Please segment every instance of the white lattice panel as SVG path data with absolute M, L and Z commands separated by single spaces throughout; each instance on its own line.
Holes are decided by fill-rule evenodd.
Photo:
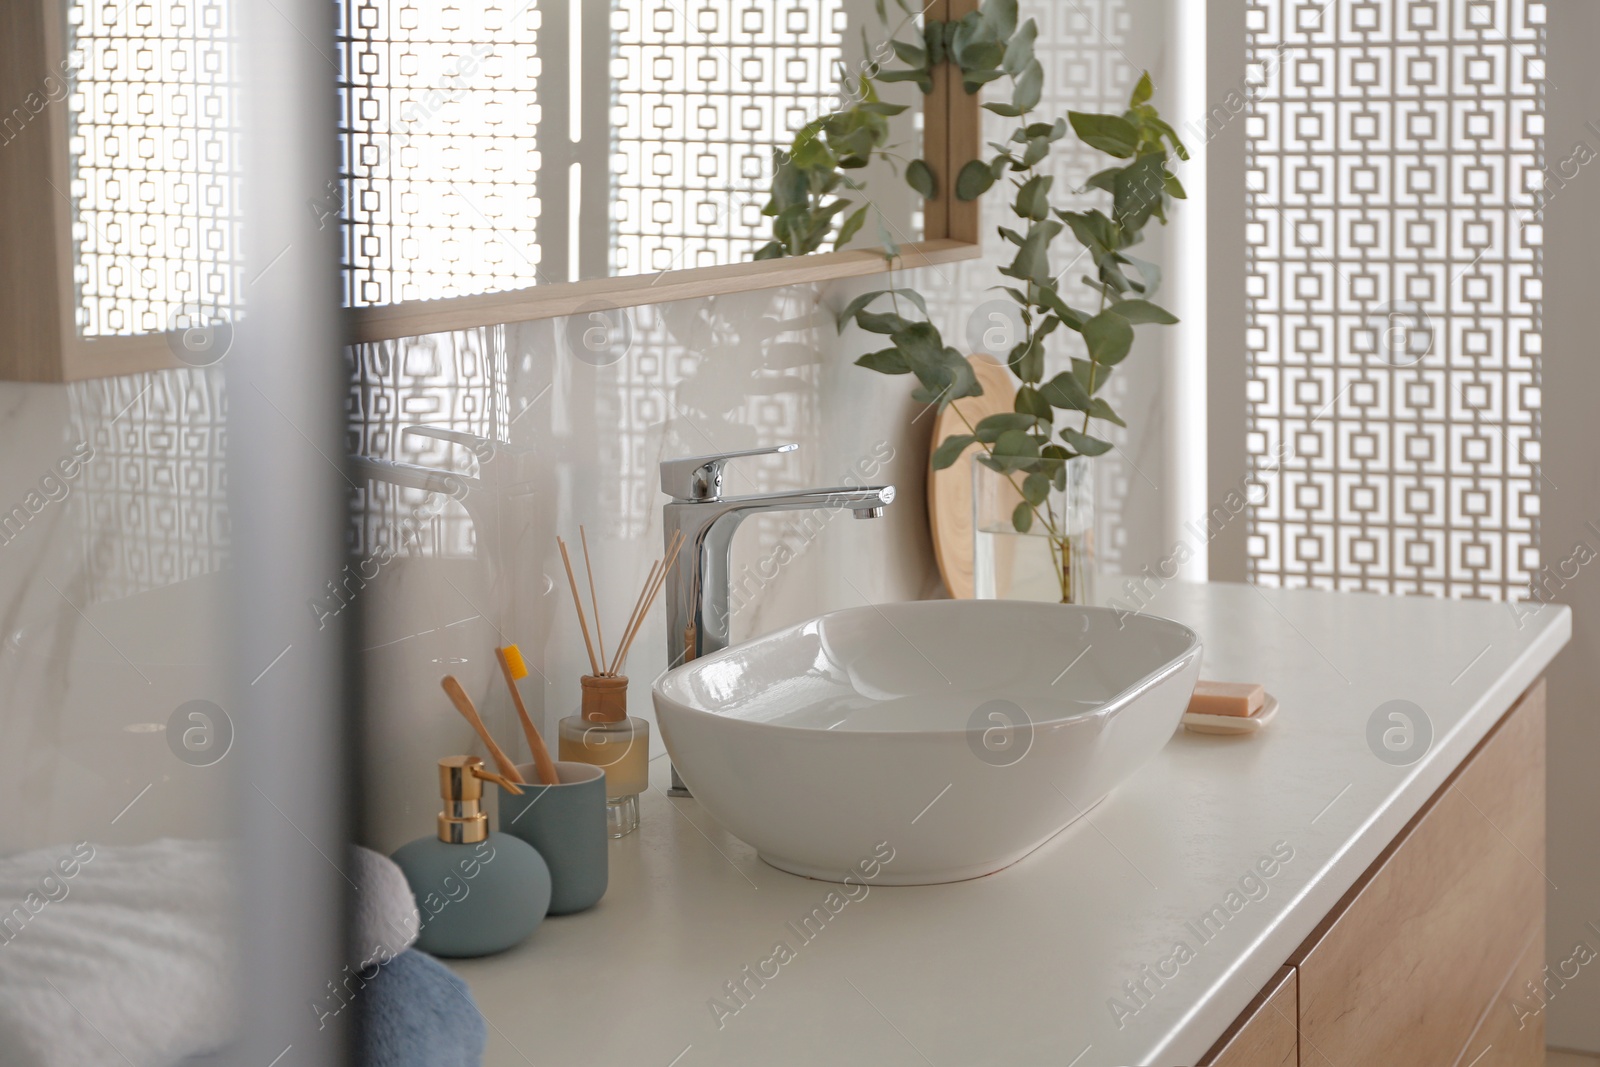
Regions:
M 78 69 L 68 104 L 78 330 L 85 337 L 152 333 L 203 321 L 234 307 L 240 294 L 236 94 L 231 5 L 225 0 L 176 0 L 172 2 L 99 3 L 73 2 L 67 8 L 70 60 Z
M 838 104 L 838 73 L 848 23 L 843 0 L 698 0 L 613 0 L 613 117 L 612 274 L 627 274 L 743 261 L 771 237 L 771 221 L 759 214 L 770 194 L 772 148 L 787 146 L 796 130 Z
M 1539 418 L 1545 5 L 1532 0 L 1248 0 L 1249 50 L 1260 93 L 1248 115 L 1248 443 L 1259 499 L 1250 516 L 1249 576 L 1262 584 L 1501 598 L 1526 588 L 1539 565 Z
M 341 0 L 340 22 L 343 185 L 332 194 L 331 216 L 345 215 L 347 304 L 362 306 L 509 290 L 535 285 L 539 274 L 538 130 L 541 118 L 539 37 L 541 16 L 537 3 L 457 5 L 446 0 Z

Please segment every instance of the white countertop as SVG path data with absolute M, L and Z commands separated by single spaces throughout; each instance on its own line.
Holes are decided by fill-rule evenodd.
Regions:
M 840 887 L 770 869 L 691 801 L 666 798 L 667 760 L 656 759 L 638 833 L 612 844 L 609 894 L 587 914 L 549 919 L 526 944 L 500 956 L 453 965 L 469 982 L 491 1029 L 486 1064 L 675 1067 L 838 1064 L 1032 1067 L 1194 1063 L 1565 643 L 1571 628 L 1569 609 L 1552 605 L 1520 616 L 1505 604 L 1169 583 L 1144 608 L 1191 625 L 1205 641 L 1204 678 L 1262 681 L 1282 704 L 1276 722 L 1252 738 L 1202 736 L 1181 730 L 1152 762 L 1077 823 L 1012 868 L 975 881 L 928 887 L 876 887 L 841 906 L 808 942 L 796 933 L 801 920 Z M 1367 721 L 1380 703 L 1410 700 L 1426 711 L 1434 733 L 1428 754 L 1407 768 L 1383 763 L 1367 745 Z M 1293 855 L 1245 897 L 1227 897 L 1275 848 Z M 1177 973 L 1136 1001 L 1122 987 L 1147 967 Z M 1220 931 L 1203 941 L 1192 926 L 1216 904 L 1237 908 Z M 725 985 L 738 979 L 750 990 L 742 1007 Z M 769 965 L 779 941 L 788 945 L 788 961 Z M 1181 940 L 1193 957 L 1166 965 Z M 1113 997 L 1138 1011 L 1116 1018 Z M 745 980 L 761 964 L 773 978 Z

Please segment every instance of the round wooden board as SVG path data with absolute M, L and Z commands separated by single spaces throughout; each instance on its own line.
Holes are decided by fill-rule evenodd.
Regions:
M 929 470 L 927 490 L 927 506 L 935 555 L 947 592 L 955 599 L 974 598 L 973 554 L 974 546 L 972 503 L 972 454 L 980 448 L 973 443 L 952 466 L 940 471 Z M 932 448 L 952 434 L 968 433 L 967 423 L 974 425 L 989 415 L 1013 411 L 1017 384 L 1006 366 L 984 353 L 968 357 L 984 394 L 957 400 L 937 415 L 933 425 Z

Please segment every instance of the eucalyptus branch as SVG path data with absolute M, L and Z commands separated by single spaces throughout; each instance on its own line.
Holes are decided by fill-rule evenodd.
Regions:
M 1172 202 L 1186 194 L 1170 168 L 1171 154 L 1187 160 L 1186 149 L 1150 102 L 1155 88 L 1147 72 L 1138 80 L 1121 115 L 1069 112 L 1051 122 L 1037 121 L 1046 73 L 1033 52 L 1038 30 L 1035 19 L 1020 20 L 1017 0 L 983 0 L 978 9 L 954 21 L 924 20 L 920 45 L 891 37 L 869 52 L 876 57 L 886 45 L 896 59 L 857 79 L 857 102 L 807 126 L 775 170 L 773 199 L 766 212 L 774 218 L 774 239 L 757 256 L 797 254 L 820 247 L 831 235 L 837 248 L 861 229 L 868 207 L 838 218 L 851 204 L 840 191 L 861 191 L 846 173 L 879 158 L 899 158 L 887 141 L 887 121 L 899 106 L 879 102 L 872 82 L 912 81 L 931 93 L 936 69 L 951 69 L 969 95 L 996 81 L 1010 89 L 1008 99 L 982 104 L 990 112 L 1018 122 L 990 159 L 970 159 L 951 180 L 920 160 L 906 162 L 903 178 L 914 191 L 931 200 L 944 180 L 957 200 L 976 201 L 997 186 L 1010 192 L 1013 226 L 999 225 L 998 234 L 1015 249 L 1013 260 L 998 270 L 1015 283 L 999 286 L 1017 306 L 1023 333 L 1006 358 L 1018 385 L 1013 411 L 986 417 L 939 442 L 931 458 L 935 470 L 951 465 L 973 442 L 981 446 L 988 465 L 1005 475 L 1023 500 L 1012 515 L 1015 528 L 1025 533 L 1037 516 L 1052 538 L 1052 553 L 1067 546 L 1048 508 L 1039 511 L 1051 488 L 1065 489 L 1067 461 L 1109 452 L 1112 443 L 1089 433 L 1096 421 L 1126 425 L 1100 392 L 1118 365 L 1131 353 L 1137 325 L 1175 323 L 1177 318 L 1150 301 L 1160 283 L 1160 269 L 1131 255 L 1151 217 L 1165 223 Z M 939 407 L 983 392 L 964 354 L 945 342 L 919 292 L 896 284 L 891 272 L 890 287 L 851 300 L 837 320 L 886 337 L 889 346 L 861 357 L 857 364 L 881 373 L 914 375 L 913 399 Z M 1097 206 L 1073 210 L 1051 201 L 1055 177 L 1044 172 L 1056 145 L 1070 135 L 1113 160 L 1074 194 L 1109 197 L 1109 214 Z M 1096 312 L 1079 311 L 1068 302 L 1050 265 L 1054 242 L 1068 231 L 1093 259 L 1093 274 L 1081 280 L 1100 297 Z M 1086 356 L 1046 380 L 1046 349 L 1051 335 L 1063 328 L 1081 335 Z M 1056 423 L 1056 411 L 1082 414 L 1081 430 Z M 878 17 L 888 26 L 887 10 L 879 0 Z M 891 311 L 872 309 L 886 295 Z

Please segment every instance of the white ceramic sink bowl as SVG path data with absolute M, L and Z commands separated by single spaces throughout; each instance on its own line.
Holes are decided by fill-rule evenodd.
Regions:
M 1201 645 L 1194 632 L 1169 620 L 1102 609 L 1009 601 L 929 601 L 846 609 L 702 658 L 662 676 L 653 691 L 662 740 L 686 784 L 709 813 L 777 868 L 815 878 L 905 885 L 955 881 L 992 873 L 1018 861 L 1077 819 L 1163 747 L 1177 728 L 1199 672 Z

